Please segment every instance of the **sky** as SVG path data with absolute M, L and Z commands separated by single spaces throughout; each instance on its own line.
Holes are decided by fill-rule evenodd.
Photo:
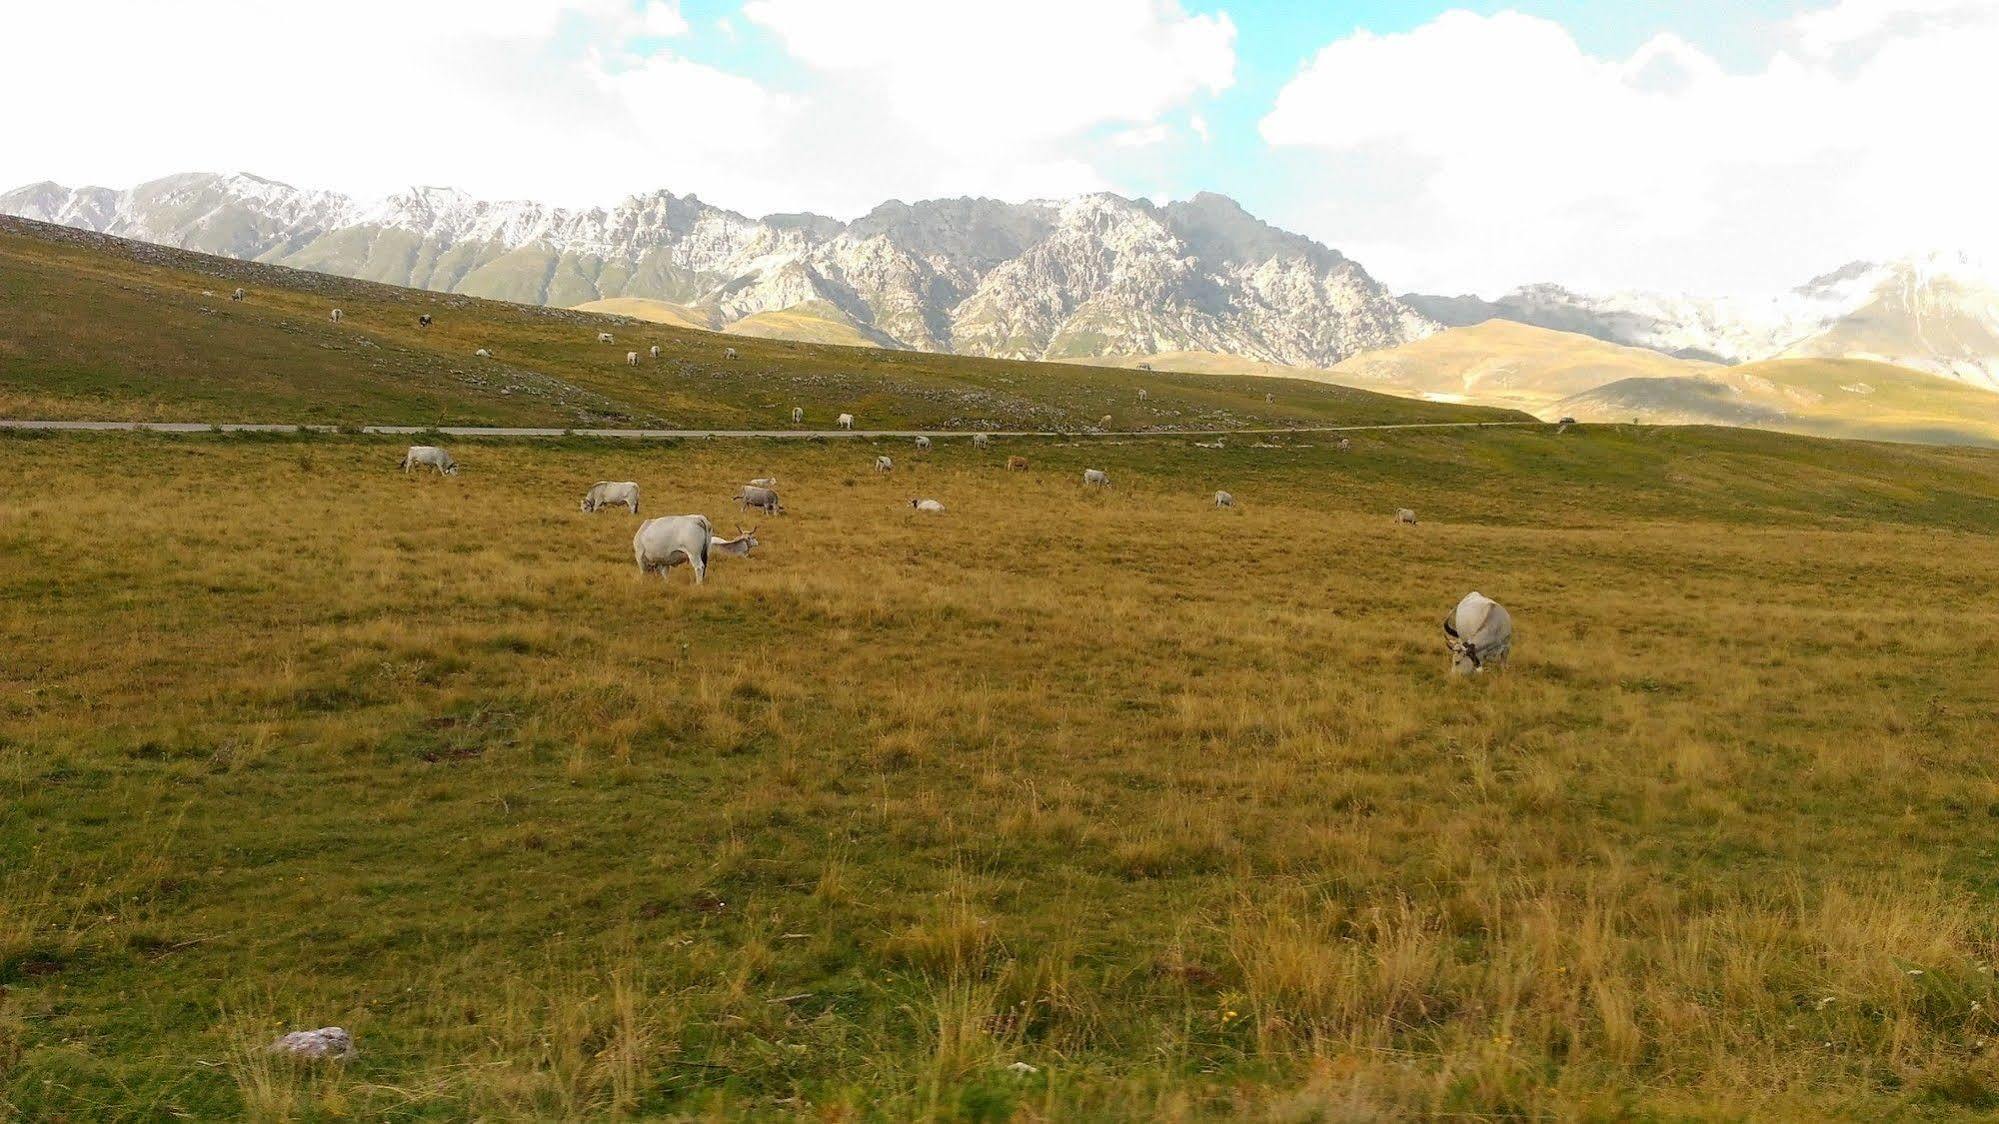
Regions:
M 241 171 L 371 198 L 414 185 L 458 187 L 481 197 L 596 207 L 662 188 L 754 215 L 805 210 L 851 219 L 884 200 L 973 195 L 1019 200 L 1104 191 L 1164 201 L 1211 190 L 1232 196 L 1260 218 L 1339 248 L 1396 289 L 1493 295 L 1522 283 L 1752 294 L 1790 287 L 1848 261 L 1946 249 L 1999 259 L 1998 0 L 1007 0 L 342 0 L 78 0 L 10 6 L 0 38 L 0 188 L 44 180 L 120 188 L 177 171 Z

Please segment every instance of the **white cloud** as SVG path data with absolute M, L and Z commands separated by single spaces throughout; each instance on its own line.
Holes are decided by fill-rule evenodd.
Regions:
M 1558 24 L 1509 11 L 1488 17 L 1457 10 L 1400 36 L 1357 35 L 1326 47 L 1284 87 L 1260 129 L 1272 146 L 1316 152 L 1361 176 L 1343 184 L 1342 214 L 1366 213 L 1368 229 L 1335 230 L 1332 210 L 1309 222 L 1400 283 L 1489 289 L 1545 277 L 1581 283 L 1748 288 L 1801 280 L 1800 271 L 1934 244 L 1999 250 L 1999 213 L 1988 202 L 1999 154 L 1984 138 L 1990 107 L 1999 103 L 1999 6 L 1965 0 L 1845 0 L 1794 19 L 1785 49 L 1752 73 L 1733 74 L 1685 40 L 1661 36 L 1623 59 L 1592 56 Z M 1393 169 L 1400 198 L 1368 198 L 1372 169 Z
M 1156 123 L 1151 125 L 1141 126 L 1125 129 L 1111 135 L 1108 140 L 1111 145 L 1126 148 L 1137 148 L 1154 146 L 1166 142 L 1171 136 L 1171 130 L 1163 123 Z
M 676 0 L 352 0 L 337 6 L 294 0 L 93 0 L 86 34 L 76 6 L 33 4 L 10 7 L 0 39 L 0 103 L 14 107 L 0 151 L 0 189 L 43 178 L 120 187 L 179 170 L 247 171 L 369 197 L 416 183 L 454 185 L 490 198 L 532 197 L 569 205 L 609 203 L 630 192 L 666 187 L 747 211 L 811 209 L 854 214 L 884 199 L 972 193 L 1021 198 L 1107 189 L 1102 141 L 1115 132 L 1137 139 L 1232 82 L 1234 29 L 1225 16 L 1187 15 L 1174 0 L 1017 0 L 1001 18 L 967 5 L 911 0 L 752 0 L 742 20 L 725 13 L 695 29 Z M 766 33 L 796 64 L 779 86 L 692 60 L 699 36 L 727 43 L 749 27 Z

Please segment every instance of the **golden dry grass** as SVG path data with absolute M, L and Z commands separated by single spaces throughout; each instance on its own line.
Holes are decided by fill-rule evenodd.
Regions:
M 944 447 L 876 479 L 866 447 L 459 444 L 460 478 L 403 478 L 389 442 L 128 436 L 0 440 L 0 646 L 0 1033 L 0 1107 L 31 1118 L 812 1116 L 904 1119 L 1944 1116 L 1998 1108 L 1991 861 L 1999 833 L 1993 752 L 1999 457 L 1720 434 L 1597 430 L 1364 437 L 1354 448 L 1196 449 L 1181 443 Z M 723 526 L 735 483 L 775 471 L 791 514 L 762 521 L 759 557 L 717 561 L 707 586 L 639 579 L 628 552 L 633 518 L 575 510 L 591 480 L 638 479 L 650 514 L 705 510 Z M 1506 602 L 1521 630 L 1510 671 L 1449 683 L 1437 622 L 1472 587 Z M 332 1070 L 273 1063 L 259 1048 L 280 1030 L 332 1024 L 354 1031 L 362 1057 Z M 948 516 L 919 520 L 902 503 L 917 493 L 946 500 Z M 1078 486 L 1084 464 L 1112 471 L 1108 495 Z M 1208 507 L 1215 486 L 1236 492 L 1237 512 Z

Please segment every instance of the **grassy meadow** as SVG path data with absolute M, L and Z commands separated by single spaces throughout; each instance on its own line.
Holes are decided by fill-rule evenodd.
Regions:
M 453 442 L 462 476 L 404 478 L 398 443 L 357 437 L 0 435 L 0 987 L 0 1115 L 40 1120 L 782 1117 L 837 1119 L 1939 1118 L 1997 1112 L 1999 729 L 1999 455 L 1820 442 L 1743 431 L 1583 429 L 1358 435 L 1346 454 L 1321 443 L 1001 442 L 992 450 L 798 443 Z M 593 480 L 639 480 L 648 515 L 704 510 L 728 531 L 735 484 L 775 472 L 790 513 L 761 520 L 756 557 L 715 561 L 706 586 L 637 575 L 628 514 L 576 510 Z M 1507 604 L 1519 629 L 1510 669 L 1451 682 L 1439 622 L 1473 588 Z M 361 1054 L 347 1065 L 289 1065 L 261 1051 L 281 1031 L 335 1024 L 353 1031 Z M 1085 494 L 1082 467 L 1107 468 L 1116 488 Z M 909 497 L 943 499 L 947 515 L 917 518 Z

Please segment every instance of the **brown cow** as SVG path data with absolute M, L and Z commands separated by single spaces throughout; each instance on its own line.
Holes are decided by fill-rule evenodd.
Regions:
M 1006 466 L 1009 471 L 1026 471 L 1028 468 L 1028 460 L 1024 457 L 1015 455 L 1009 457 Z

